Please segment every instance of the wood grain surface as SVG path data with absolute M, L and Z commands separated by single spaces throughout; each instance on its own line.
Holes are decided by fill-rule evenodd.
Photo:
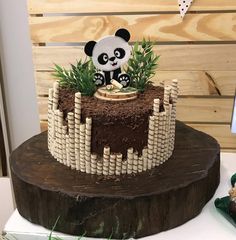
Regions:
M 121 1 L 113 0 L 53 0 L 55 1 L 47 0 L 42 0 L 38 1 L 32 0 L 28 0 L 28 5 L 29 13 L 33 14 L 44 13 L 99 13 L 122 12 L 150 12 L 154 11 L 159 12 L 167 12 L 171 11 L 178 12 L 178 5 L 176 0 L 139 0 L 134 2 L 133 0 L 119 0 Z M 235 0 L 201 0 L 197 1 L 194 1 L 191 7 L 190 11 L 209 11 L 236 10 L 236 4 Z
M 158 70 L 179 71 L 207 70 L 212 71 L 235 71 L 236 61 L 236 44 L 222 44 L 224 45 L 213 44 L 209 45 L 205 44 L 203 45 L 162 45 L 156 46 L 154 50 L 157 55 L 160 55 Z M 45 71 L 52 70 L 54 66 L 54 62 L 65 67 L 69 67 L 71 63 L 75 63 L 77 59 L 85 59 L 85 55 L 83 51 L 83 47 L 67 46 L 59 46 L 55 47 L 49 46 L 51 47 L 33 47 L 33 54 L 35 69 L 37 71 L 41 70 Z
M 164 42 L 172 41 L 176 42 L 181 41 L 233 41 L 236 37 L 236 13 L 201 13 L 199 14 L 190 14 L 186 15 L 183 22 L 179 14 L 159 14 L 137 15 L 121 15 L 87 16 L 61 16 L 39 17 L 30 17 L 31 38 L 34 43 L 42 43 L 46 42 L 50 43 L 57 42 L 86 42 L 92 39 L 98 39 L 104 36 L 114 34 L 117 29 L 121 26 L 129 30 L 131 34 L 131 41 L 140 41 L 144 38 L 149 38 L 153 41 Z
M 179 91 L 180 96 L 186 95 L 197 96 L 219 96 L 217 95 L 226 96 L 234 96 L 234 90 L 236 87 L 236 71 L 161 71 L 157 70 L 156 75 L 152 79 L 153 85 L 159 85 L 163 80 L 165 84 L 171 84 L 173 79 L 178 79 Z M 52 71 L 39 71 L 35 73 L 36 83 L 37 92 L 39 96 L 48 96 L 48 89 L 51 88 L 53 83 L 56 79 L 52 75 Z

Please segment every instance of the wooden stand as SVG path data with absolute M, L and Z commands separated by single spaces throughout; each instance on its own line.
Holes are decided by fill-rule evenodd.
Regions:
M 215 139 L 201 132 L 195 130 L 177 121 L 175 150 L 171 158 L 163 164 L 149 171 L 131 176 L 101 177 L 72 170 L 55 160 L 49 153 L 47 149 L 46 133 L 40 134 L 28 140 L 13 152 L 11 159 L 12 175 L 17 206 L 21 215 L 32 222 L 51 229 L 59 215 L 60 217 L 55 230 L 75 235 L 82 235 L 106 238 L 112 237 L 118 239 L 134 237 L 142 237 L 170 229 L 184 223 L 199 214 L 206 203 L 213 195 L 219 183 L 220 171 L 220 148 Z

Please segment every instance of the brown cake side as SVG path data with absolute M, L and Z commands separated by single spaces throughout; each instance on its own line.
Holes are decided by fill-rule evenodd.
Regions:
M 140 93 L 137 99 L 125 102 L 112 102 L 99 100 L 94 97 L 83 96 L 81 105 L 82 109 L 82 121 L 85 122 L 85 117 L 92 117 L 93 123 L 91 148 L 92 152 L 102 155 L 104 146 L 109 145 L 113 153 L 122 153 L 125 158 L 128 148 L 132 147 L 141 154 L 143 148 L 147 146 L 148 132 L 148 125 L 149 117 L 153 111 L 153 99 L 160 98 L 160 110 L 163 111 L 163 106 L 164 88 L 157 86 L 149 86 L 147 90 L 143 93 Z M 59 92 L 59 108 L 64 114 L 64 118 L 66 118 L 68 112 L 72 112 L 74 109 L 74 102 L 75 92 L 64 88 L 61 88 Z

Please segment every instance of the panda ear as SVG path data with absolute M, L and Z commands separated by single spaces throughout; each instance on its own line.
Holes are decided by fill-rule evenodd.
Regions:
M 128 42 L 130 38 L 130 34 L 128 30 L 123 28 L 119 29 L 118 29 L 115 34 L 115 36 L 121 37 L 123 39 L 127 42 Z
M 95 45 L 96 45 L 96 42 L 94 41 L 90 41 L 88 42 L 87 42 L 85 46 L 84 51 L 86 54 L 87 55 L 91 57 L 92 55 L 93 50 Z

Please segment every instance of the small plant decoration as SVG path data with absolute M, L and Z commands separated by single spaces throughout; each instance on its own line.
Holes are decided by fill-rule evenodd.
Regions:
M 93 81 L 96 70 L 91 60 L 87 61 L 78 60 L 76 65 L 71 64 L 71 69 L 67 70 L 64 68 L 56 64 L 54 69 L 55 73 L 52 75 L 58 79 L 59 79 L 59 85 L 66 88 L 72 89 L 78 91 L 80 91 L 82 95 L 91 96 L 95 93 L 96 89 L 96 87 L 94 81 Z
M 128 62 L 128 66 L 127 67 L 126 72 L 130 77 L 132 81 L 130 86 L 135 88 L 140 92 L 144 92 L 147 86 L 151 83 L 150 79 L 154 76 L 155 72 L 155 68 L 156 69 L 158 65 L 157 63 L 160 56 L 155 55 L 153 51 L 153 43 L 144 39 L 143 39 L 141 43 L 137 42 L 135 43 L 132 51 L 132 55 Z

